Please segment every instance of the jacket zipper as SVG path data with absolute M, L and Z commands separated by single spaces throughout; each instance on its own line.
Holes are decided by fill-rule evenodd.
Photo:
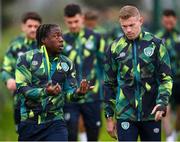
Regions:
M 137 42 L 135 41 L 133 41 L 133 53 L 134 57 L 133 64 L 135 79 L 136 83 L 135 98 L 136 100 L 137 98 L 138 103 L 137 110 L 138 108 L 138 112 L 137 117 L 139 122 L 141 119 L 141 109 L 142 103 L 141 105 L 142 98 L 140 94 L 140 87 L 139 83 L 140 79 L 140 70 L 138 73 L 138 65 L 137 50 Z M 135 103 L 136 105 L 136 102 Z

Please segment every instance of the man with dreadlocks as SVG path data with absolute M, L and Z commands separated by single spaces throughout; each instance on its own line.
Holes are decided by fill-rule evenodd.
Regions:
M 32 50 L 23 55 L 18 59 L 17 63 L 16 74 L 15 73 L 17 88 L 19 92 L 19 98 L 21 101 L 21 122 L 19 125 L 19 140 L 26 140 L 30 141 L 34 140 L 57 141 L 67 141 L 68 137 L 66 126 L 64 121 L 63 112 L 63 107 L 65 99 L 69 101 L 75 101 L 84 96 L 82 95 L 86 93 L 94 87 L 89 85 L 86 80 L 82 80 L 79 88 L 77 88 L 76 81 L 76 73 L 72 62 L 66 57 L 60 54 L 63 48 L 63 42 L 62 33 L 58 25 L 50 24 L 45 24 L 38 27 L 36 38 L 38 43 L 39 49 Z

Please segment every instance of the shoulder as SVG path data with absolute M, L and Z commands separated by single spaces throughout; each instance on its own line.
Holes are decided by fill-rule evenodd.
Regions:
M 14 49 L 21 48 L 24 43 L 25 37 L 23 35 L 19 35 L 21 36 L 18 36 L 11 41 L 9 47 L 10 45 L 10 48 Z
M 109 47 L 110 48 L 106 50 L 110 50 L 112 53 L 116 52 L 117 48 L 122 48 L 126 47 L 128 43 L 124 35 L 124 34 L 114 40 Z
M 149 32 L 144 32 L 143 40 L 149 42 L 153 42 L 157 45 L 161 44 L 162 42 L 162 40 L 155 35 Z
M 23 65 L 27 66 L 31 66 L 30 65 L 32 62 L 34 58 L 34 57 L 39 56 L 41 56 L 43 54 L 39 51 L 41 50 L 36 49 L 28 51 L 20 56 L 17 61 L 18 61 L 17 65 L 19 66 L 23 64 Z
M 86 28 L 84 30 L 85 34 L 84 34 L 86 38 L 89 38 L 91 36 L 96 37 L 94 38 L 100 39 L 101 35 L 98 33 L 93 31 L 93 30 Z
M 41 54 L 41 53 L 40 49 L 32 49 L 34 50 L 30 50 L 23 54 L 26 56 L 32 56 L 37 54 Z
M 40 50 L 38 49 L 33 49 L 35 50 L 26 51 L 28 52 L 24 53 L 25 54 L 21 56 L 24 58 L 29 62 L 31 62 L 35 56 L 41 56 L 42 54 Z
M 161 38 L 164 36 L 165 32 L 165 30 L 161 29 L 159 30 L 155 33 L 155 35 L 156 37 Z
M 22 34 L 20 35 L 19 35 L 12 39 L 10 43 L 20 42 L 24 42 L 25 38 L 26 37 Z

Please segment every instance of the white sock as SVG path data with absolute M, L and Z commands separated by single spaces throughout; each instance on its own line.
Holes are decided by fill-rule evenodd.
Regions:
M 166 136 L 166 141 L 169 142 L 176 141 L 177 139 L 177 132 L 174 130 L 171 134 L 171 136 L 170 134 L 167 138 Z
M 79 134 L 79 139 L 81 142 L 84 141 L 82 142 L 87 142 L 87 137 L 86 132 L 82 132 L 80 133 Z

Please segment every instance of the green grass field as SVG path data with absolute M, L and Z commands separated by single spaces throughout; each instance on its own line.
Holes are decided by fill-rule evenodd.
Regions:
M 0 140 L 3 141 L 8 141 L 17 140 L 17 133 L 16 135 L 13 119 L 12 104 L 12 96 L 6 88 L 5 84 L 1 81 L 0 82 L 0 91 L 1 89 L 0 98 Z M 4 55 L 8 47 L 9 42 L 19 33 L 18 30 L 20 30 L 16 27 L 14 28 L 13 28 L 3 31 L 1 47 L 0 48 L 1 49 L 0 56 L 0 66 L 2 66 L 2 63 Z

